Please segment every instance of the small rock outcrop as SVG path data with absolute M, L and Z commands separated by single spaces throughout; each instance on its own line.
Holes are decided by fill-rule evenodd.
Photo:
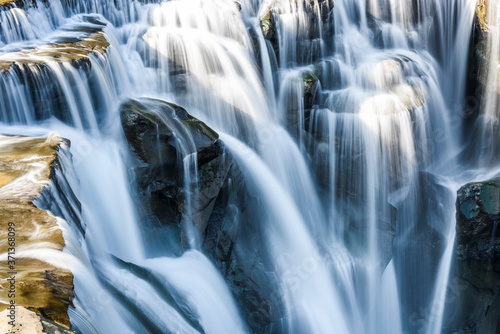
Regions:
M 0 253 L 4 255 L 0 260 L 0 296 L 3 301 L 14 301 L 16 306 L 16 326 L 8 329 L 23 333 L 27 333 L 22 328 L 33 330 L 29 333 L 69 333 L 70 323 L 68 309 L 74 299 L 73 290 L 73 276 L 71 272 L 44 261 L 36 256 L 33 250 L 62 251 L 66 244 L 56 218 L 48 212 L 37 207 L 34 202 L 42 193 L 45 185 L 48 185 L 58 166 L 58 152 L 65 143 L 63 139 L 52 135 L 46 138 L 14 137 L 0 136 L 0 213 Z M 7 323 L 8 304 L 0 305 L 1 327 Z M 30 327 L 33 321 L 41 324 L 46 323 L 47 327 L 42 326 L 42 331 Z M 13 281 L 15 288 L 15 296 L 9 296 Z M 12 263 L 7 256 L 9 250 L 14 259 Z M 56 331 L 45 331 L 48 327 Z M 7 280 L 13 276 L 15 281 Z
M 121 108 L 121 119 L 124 132 L 131 149 L 140 162 L 136 170 L 138 190 L 145 195 L 150 205 L 151 213 L 157 217 L 161 224 L 180 226 L 181 222 L 187 218 L 191 220 L 202 236 L 206 228 L 220 190 L 226 180 L 232 161 L 229 156 L 225 154 L 224 146 L 218 138 L 218 134 L 211 129 L 202 122 L 191 116 L 180 106 L 159 100 L 142 99 L 126 101 Z M 183 163 L 194 153 L 197 171 L 187 171 L 186 168 L 193 168 Z M 193 178 L 187 185 L 185 176 L 191 173 Z
M 459 189 L 456 204 L 457 211 L 456 240 L 456 265 L 450 278 L 447 300 L 450 309 L 445 318 L 448 322 L 445 326 L 445 333 L 500 333 L 500 230 L 498 226 L 500 222 L 500 179 L 496 178 L 488 181 L 469 183 Z
M 490 37 L 491 25 L 494 24 L 489 17 L 490 7 L 495 5 L 495 1 L 485 0 L 478 0 L 475 11 L 472 37 L 469 52 L 469 58 L 467 78 L 467 90 L 468 102 L 480 99 L 484 96 L 488 83 L 488 73 L 490 70 L 488 62 L 491 57 L 491 52 L 488 40 Z M 500 82 L 496 88 L 500 99 Z M 468 108 L 478 107 L 478 102 Z

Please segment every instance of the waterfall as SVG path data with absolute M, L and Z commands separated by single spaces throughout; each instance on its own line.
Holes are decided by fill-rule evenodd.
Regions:
M 314 0 L 240 1 L 225 0 L 113 1 L 21 1 L 0 9 L 0 118 L 2 134 L 39 135 L 54 131 L 71 141 L 71 147 L 61 154 L 62 168 L 38 204 L 62 219 L 66 244 L 64 264 L 75 274 L 75 302 L 69 313 L 73 327 L 80 333 L 424 333 L 441 334 L 455 237 L 455 193 L 462 181 L 472 177 L 462 170 L 469 166 L 462 153 L 474 147 L 461 132 L 468 124 L 463 116 L 469 50 L 476 0 Z M 173 130 L 178 168 L 163 173 L 180 173 L 185 206 L 179 227 L 161 225 L 140 205 L 147 196 L 137 188 L 137 166 L 144 167 L 130 151 L 120 120 L 120 105 L 129 97 L 141 102 L 159 122 L 156 126 L 156 150 L 162 140 L 161 127 Z M 160 99 L 179 105 L 219 134 L 234 164 L 225 183 L 228 198 L 222 221 L 224 232 L 237 235 L 229 251 L 240 262 L 221 264 L 203 247 L 207 236 L 198 230 L 194 217 L 200 201 L 200 175 L 195 140 L 171 107 L 157 109 L 144 98 Z M 476 143 L 484 156 L 491 154 L 498 121 L 498 99 L 499 11 L 492 5 L 489 12 L 491 57 L 488 65 L 485 97 L 476 126 L 483 135 Z M 160 239 L 178 228 L 182 240 Z M 258 292 L 246 299 L 245 283 Z M 152 239 L 153 223 L 165 229 Z M 157 159 L 162 163 L 164 151 L 158 150 Z M 255 321 L 263 313 L 270 319 Z

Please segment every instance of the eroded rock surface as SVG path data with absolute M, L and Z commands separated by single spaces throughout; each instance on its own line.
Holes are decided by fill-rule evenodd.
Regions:
M 71 272 L 44 261 L 42 253 L 49 253 L 55 251 L 62 251 L 65 245 L 62 233 L 56 218 L 48 212 L 35 206 L 34 201 L 48 184 L 58 163 L 57 159 L 58 151 L 65 142 L 57 136 L 50 136 L 46 138 L 14 137 L 0 136 L 0 297 L 2 301 L 15 300 L 16 308 L 20 313 L 16 321 L 21 327 L 23 319 L 31 322 L 34 316 L 54 324 L 62 333 L 71 327 L 67 311 L 73 300 L 73 276 Z M 10 281 L 6 280 L 15 274 L 15 298 L 9 297 Z M 15 240 L 8 239 L 9 227 L 15 228 Z M 9 261 L 7 252 L 15 248 L 14 253 L 15 263 Z M 26 315 L 25 307 L 36 313 L 22 318 L 23 311 Z M 1 303 L 0 310 L 5 312 L 9 305 Z M 1 317 L 1 323 L 7 322 L 6 317 Z M 45 331 L 33 331 L 32 333 L 41 333 Z M 14 248 L 10 243 L 15 242 Z
M 138 188 L 145 196 L 152 212 L 162 224 L 180 226 L 182 222 L 188 219 L 192 220 L 199 233 L 203 235 L 218 195 L 227 177 L 232 161 L 229 156 L 225 154 L 224 146 L 218 138 L 218 134 L 211 129 L 202 122 L 191 116 L 181 107 L 164 101 L 149 99 L 131 100 L 122 105 L 121 110 L 122 125 L 131 149 L 139 159 L 140 163 L 136 169 Z M 192 158 L 197 166 L 197 175 L 192 171 L 187 171 L 184 160 Z M 187 184 L 184 176 L 193 173 L 191 181 Z
M 477 182 L 466 184 L 458 190 L 456 205 L 457 210 L 456 241 L 456 265 L 450 278 L 447 301 L 449 310 L 445 318 L 445 333 L 500 333 L 500 230 L 498 226 L 500 219 L 500 179 L 493 179 L 483 182 Z
M 61 38 L 49 44 L 45 44 L 34 47 L 6 53 L 0 55 L 0 70 L 9 70 L 13 67 L 21 68 L 28 65 L 43 65 L 50 61 L 54 61 L 60 63 L 65 62 L 69 62 L 75 66 L 80 66 L 84 63 L 88 63 L 90 54 L 104 54 L 109 46 L 109 42 L 106 39 L 101 29 L 106 25 L 95 17 L 89 16 L 84 19 L 90 24 L 82 23 L 82 27 L 75 27 L 73 31 L 80 31 L 81 35 L 77 37 Z

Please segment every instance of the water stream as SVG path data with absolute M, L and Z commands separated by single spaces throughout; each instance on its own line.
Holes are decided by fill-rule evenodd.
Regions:
M 441 333 L 448 280 L 453 257 L 456 189 L 465 182 L 488 175 L 480 169 L 466 174 L 459 155 L 467 144 L 461 133 L 464 119 L 460 117 L 465 96 L 469 44 L 476 1 L 472 0 L 337 0 L 331 15 L 322 15 L 329 1 L 189 0 L 151 1 L 49 1 L 0 11 L 0 62 L 16 60 L 25 64 L 0 70 L 0 118 L 2 133 L 42 135 L 52 130 L 71 140 L 71 157 L 65 157 L 67 184 L 81 203 L 81 214 L 67 202 L 45 206 L 68 221 L 65 236 L 75 278 L 75 308 L 69 311 L 73 326 L 80 333 L 259 333 Z M 219 133 L 253 196 L 245 199 L 250 210 L 234 209 L 255 227 L 255 248 L 264 252 L 261 269 L 274 293 L 275 321 L 266 328 L 256 327 L 242 310 L 220 268 L 202 251 L 200 235 L 186 222 L 190 244 L 185 252 L 152 250 L 146 234 L 133 181 L 132 162 L 120 121 L 120 102 L 127 98 L 154 97 L 178 104 Z M 109 44 L 105 53 L 92 53 L 79 65 L 51 57 L 50 46 L 82 38 L 88 31 L 101 33 Z M 488 91 L 484 106 L 483 156 L 491 166 L 491 140 L 498 124 L 496 91 Z M 185 186 L 195 202 L 196 159 L 191 138 L 179 128 Z M 265 38 L 260 26 L 271 8 L 275 19 L 275 43 Z M 498 23 L 492 35 L 492 52 L 498 56 Z M 307 85 L 317 81 L 311 97 L 303 93 Z M 498 82 L 498 71 L 491 69 L 488 83 Z M 499 66 L 495 57 L 488 66 Z M 38 53 L 23 52 L 37 47 Z

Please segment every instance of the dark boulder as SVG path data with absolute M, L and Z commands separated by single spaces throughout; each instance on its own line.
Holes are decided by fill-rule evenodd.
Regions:
M 191 116 L 181 107 L 164 101 L 151 99 L 128 100 L 121 107 L 121 120 L 123 129 L 131 150 L 139 160 L 136 169 L 138 191 L 144 195 L 146 204 L 142 206 L 157 218 L 161 225 L 167 224 L 180 226 L 182 221 L 189 217 L 199 232 L 203 236 L 218 195 L 227 177 L 232 160 L 225 152 L 224 146 L 218 138 L 218 134 L 202 122 Z M 191 158 L 192 162 L 189 166 L 184 162 Z M 196 172 L 193 170 L 196 162 Z M 191 177 L 186 179 L 187 174 Z
M 449 282 L 447 299 L 449 308 L 445 317 L 445 333 L 500 333 L 500 231 L 497 227 L 500 220 L 500 178 L 482 182 L 469 183 L 459 189 L 456 204 L 457 213 L 456 238 L 456 262 Z
M 229 154 L 224 152 L 224 147 L 217 134 L 202 122 L 194 118 L 179 106 L 159 100 L 142 99 L 126 101 L 121 108 L 121 120 L 123 129 L 131 150 L 137 160 L 135 170 L 138 191 L 143 215 L 153 217 L 160 223 L 150 232 L 152 243 L 161 244 L 184 243 L 182 221 L 187 214 L 187 195 L 191 195 L 192 218 L 202 238 L 201 245 L 204 252 L 213 262 L 227 281 L 246 321 L 249 328 L 254 332 L 275 332 L 278 324 L 278 314 L 282 312 L 282 301 L 272 297 L 272 268 L 265 264 L 267 256 L 266 250 L 254 246 L 263 243 L 260 239 L 264 234 L 255 223 L 258 199 L 247 190 L 243 177 L 237 165 L 233 164 Z M 186 190 L 184 164 L 178 159 L 191 151 L 196 152 L 198 175 L 195 184 L 198 196 Z M 182 139 L 191 138 L 193 145 L 182 148 Z M 166 240 L 174 235 L 174 241 Z
M 259 200 L 246 185 L 242 173 L 237 164 L 233 164 L 227 181 L 219 194 L 211 217 L 208 224 L 203 245 L 203 250 L 212 260 L 222 273 L 231 289 L 236 301 L 239 306 L 244 320 L 252 333 L 279 333 L 284 331 L 280 329 L 279 321 L 284 311 L 284 304 L 278 292 L 279 288 L 272 284 L 275 278 L 273 268 L 270 264 L 268 257 L 269 251 L 262 247 L 255 247 L 255 245 L 263 245 L 265 234 L 260 224 L 255 223 L 259 217 Z
M 457 206 L 457 254 L 460 260 L 471 262 L 487 262 L 489 267 L 500 274 L 500 231 L 497 227 L 500 220 L 500 179 L 495 179 L 490 181 L 479 183 L 471 183 L 464 186 L 458 191 Z

